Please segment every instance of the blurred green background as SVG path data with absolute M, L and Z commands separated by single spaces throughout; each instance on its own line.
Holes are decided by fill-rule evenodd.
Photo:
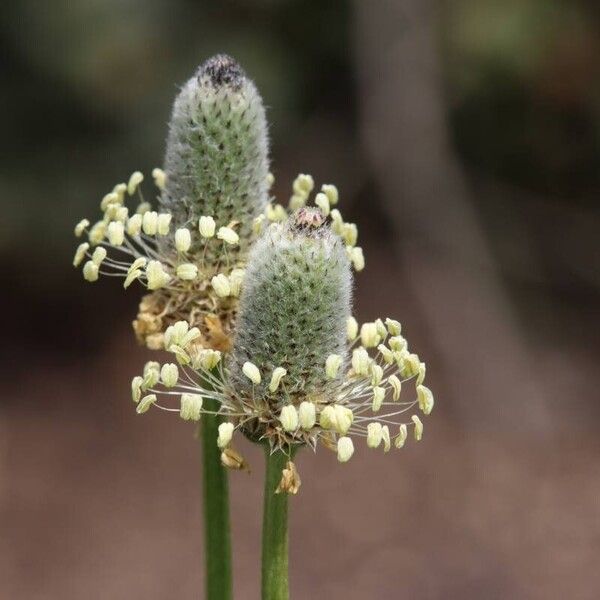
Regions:
M 191 428 L 155 414 L 136 419 L 128 400 L 128 383 L 147 357 L 129 330 L 140 294 L 106 280 L 90 286 L 71 266 L 74 224 L 83 216 L 94 218 L 103 195 L 132 172 L 161 165 L 170 107 L 178 88 L 209 55 L 225 51 L 238 59 L 261 90 L 270 119 L 276 197 L 285 204 L 298 171 L 338 185 L 344 214 L 358 222 L 368 269 L 356 278 L 355 311 L 363 319 L 389 314 L 402 320 L 410 344 L 426 360 L 437 403 L 422 443 L 385 457 L 362 451 L 344 468 L 323 452 L 299 460 L 304 489 L 292 503 L 292 592 L 298 598 L 598 598 L 600 579 L 595 564 L 600 548 L 600 444 L 597 437 L 600 340 L 600 10 L 596 0 L 318 0 L 228 0 L 220 2 L 181 0 L 16 0 L 0 11 L 0 148 L 0 268 L 3 286 L 2 396 L 0 412 L 0 596 L 10 598 L 197 598 L 202 578 L 197 446 Z M 236 556 L 236 598 L 257 598 L 261 476 L 258 455 L 248 446 L 253 475 L 232 474 Z

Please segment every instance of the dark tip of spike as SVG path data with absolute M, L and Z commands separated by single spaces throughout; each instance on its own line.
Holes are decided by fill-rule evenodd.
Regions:
M 297 210 L 290 218 L 289 225 L 292 230 L 298 232 L 303 232 L 308 234 L 317 232 L 321 230 L 325 223 L 325 218 L 322 212 L 317 208 L 312 208 L 304 207 Z
M 224 54 L 220 54 L 212 57 L 205 61 L 199 68 L 197 75 L 199 80 L 205 78 L 216 88 L 226 86 L 236 89 L 240 87 L 243 81 L 246 76 L 244 71 L 234 58 Z

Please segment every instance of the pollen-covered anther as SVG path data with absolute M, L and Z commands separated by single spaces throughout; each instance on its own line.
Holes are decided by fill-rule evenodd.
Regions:
M 244 277 L 245 273 L 244 269 L 236 268 L 232 270 L 229 276 L 230 291 L 230 295 L 234 297 L 239 297 L 241 290 Z
M 156 402 L 157 398 L 156 394 L 149 394 L 140 399 L 137 405 L 136 410 L 137 414 L 142 414 L 148 411 L 152 405 Z
M 417 385 L 416 389 L 419 407 L 425 415 L 429 415 L 433 409 L 434 403 L 434 398 L 432 393 L 430 389 L 423 385 Z
M 342 356 L 338 354 L 332 354 L 327 357 L 325 365 L 326 375 L 329 379 L 335 379 L 343 362 Z
M 180 400 L 180 416 L 183 420 L 190 421 L 199 421 L 202 413 L 203 398 L 200 394 L 188 393 L 182 393 Z
M 420 441 L 422 439 L 423 431 L 423 424 L 419 417 L 416 415 L 412 415 L 411 419 L 414 424 L 414 436 L 416 441 Z
M 228 227 L 220 227 L 217 233 L 217 238 L 225 242 L 230 245 L 235 245 L 239 243 L 239 236 L 232 228 Z
M 354 452 L 354 447 L 352 439 L 349 437 L 344 436 L 339 438 L 337 442 L 337 458 L 339 462 L 344 463 L 349 461 L 352 456 Z
M 157 219 L 157 231 L 158 235 L 165 236 L 169 234 L 170 224 L 172 219 L 172 215 L 168 213 L 159 213 Z
M 381 423 L 377 422 L 372 422 L 367 425 L 367 446 L 370 448 L 376 448 L 380 445 L 383 438 L 383 429 Z
M 371 386 L 377 386 L 382 382 L 384 372 L 383 368 L 379 365 L 372 363 L 371 366 Z
M 352 316 L 347 319 L 347 337 L 349 341 L 355 340 L 358 334 L 359 326 L 357 320 Z
M 283 407 L 281 411 L 279 419 L 282 426 L 285 431 L 289 432 L 293 432 L 298 428 L 299 422 L 298 414 L 297 410 L 295 406 L 290 404 Z
M 406 424 L 401 424 L 399 427 L 399 434 L 395 437 L 394 444 L 397 449 L 399 449 L 403 447 L 407 438 L 408 434 L 407 428 Z
M 231 293 L 231 287 L 229 279 L 226 275 L 221 273 L 217 275 L 212 277 L 211 282 L 212 287 L 217 295 L 217 296 L 222 297 L 228 297 Z
M 92 245 L 97 245 L 101 243 L 104 238 L 106 233 L 107 225 L 104 221 L 99 221 L 90 229 L 88 237 L 89 241 Z
M 369 369 L 371 362 L 371 360 L 365 348 L 361 346 L 353 351 L 351 362 L 354 373 L 359 376 L 369 376 Z
M 127 221 L 127 227 L 126 225 L 127 234 L 133 237 L 139 236 L 141 232 L 142 228 L 142 224 L 143 218 L 141 214 L 136 213 L 130 217 Z
M 243 373 L 252 383 L 256 385 L 260 384 L 261 380 L 261 375 L 259 370 L 257 366 L 250 361 L 246 361 L 243 365 L 242 370 Z
M 347 433 L 352 425 L 354 419 L 354 415 L 351 409 L 347 407 L 338 404 L 334 406 L 335 416 L 335 423 L 334 427 L 337 432 L 343 435 Z
M 148 211 L 143 213 L 142 218 L 142 231 L 147 235 L 154 235 L 157 233 L 158 223 L 158 213 L 155 211 Z
M 385 388 L 378 386 L 374 386 L 373 391 L 372 405 L 371 407 L 373 412 L 379 411 L 383 403 L 385 396 Z
M 83 271 L 83 276 L 86 281 L 90 282 L 94 282 L 98 280 L 99 276 L 99 270 L 98 266 L 93 261 L 89 260 L 84 264 Z
M 349 257 L 355 270 L 359 272 L 365 269 L 365 260 L 363 251 L 361 247 L 356 246 L 351 248 Z
M 152 176 L 154 180 L 155 186 L 161 190 L 161 191 L 165 189 L 166 181 L 166 174 L 162 169 L 158 168 L 154 168 L 152 171 Z
M 321 192 L 323 192 L 327 197 L 331 206 L 333 206 L 337 204 L 339 200 L 339 194 L 338 190 L 336 186 L 332 184 L 323 184 L 321 188 Z
M 217 444 L 220 449 L 224 449 L 228 446 L 232 439 L 234 430 L 234 424 L 230 422 L 224 422 L 219 425 L 218 430 Z
M 201 216 L 199 219 L 199 232 L 202 237 L 208 239 L 214 237 L 216 228 L 216 223 L 212 216 Z
M 191 233 L 189 229 L 185 228 L 180 228 L 175 231 L 175 246 L 178 252 L 186 253 L 190 249 L 191 243 Z
M 326 430 L 331 430 L 337 428 L 337 416 L 336 411 L 334 405 L 326 405 L 322 410 L 319 417 L 319 423 L 322 428 Z
M 385 324 L 391 336 L 399 336 L 401 333 L 401 324 L 399 321 L 389 318 L 385 318 Z
M 160 378 L 160 364 L 155 361 L 149 361 L 144 365 L 143 376 L 143 388 L 146 389 L 151 388 L 159 382 Z
M 287 370 L 282 367 L 276 367 L 273 371 L 269 385 L 269 391 L 273 393 L 276 392 L 279 387 L 281 381 L 283 377 L 287 374 Z
M 107 237 L 110 244 L 116 246 L 120 246 L 124 243 L 125 237 L 125 229 L 123 223 L 118 221 L 114 221 L 109 223 L 107 230 Z
M 305 430 L 310 430 L 316 423 L 316 408 L 314 403 L 307 401 L 303 401 L 300 405 L 298 410 L 300 426 Z
M 401 391 L 401 381 L 397 376 L 392 374 L 388 378 L 388 382 L 392 388 L 393 391 L 392 398 L 394 401 L 398 401 L 400 399 Z
M 177 365 L 173 363 L 167 363 L 162 366 L 160 373 L 161 380 L 165 387 L 173 387 L 177 384 L 179 377 L 179 371 Z
M 135 193 L 138 187 L 144 179 L 144 175 L 139 171 L 135 171 L 130 177 L 127 186 L 127 193 L 131 196 Z
M 222 356 L 221 352 L 216 350 L 202 348 L 195 351 L 192 355 L 192 368 L 197 369 L 203 368 L 206 371 L 210 371 L 218 365 L 221 360 Z
M 167 285 L 170 280 L 170 275 L 165 271 L 161 261 L 153 260 L 147 263 L 145 271 L 148 289 L 153 290 L 159 289 Z
M 85 242 L 78 246 L 73 259 L 73 266 L 75 267 L 79 266 L 85 257 L 88 250 L 90 246 L 89 243 Z
M 355 246 L 357 241 L 358 235 L 358 231 L 356 225 L 352 223 L 344 223 L 342 229 L 341 235 L 344 240 L 348 246 Z
M 330 213 L 330 203 L 329 199 L 325 193 L 319 192 L 315 198 L 315 205 L 320 208 L 321 211 L 326 218 Z
M 361 328 L 360 334 L 361 338 L 361 343 L 365 348 L 369 348 L 376 347 L 381 340 L 381 338 L 377 330 L 377 327 L 375 323 L 364 323 Z
M 183 279 L 181 280 L 191 281 L 196 279 L 198 275 L 198 268 L 195 264 L 189 263 L 183 263 L 178 266 L 176 271 L 178 278 Z
M 140 401 L 144 381 L 143 377 L 139 376 L 135 376 L 131 382 L 131 389 L 132 401 L 136 403 Z
M 74 231 L 74 233 L 76 237 L 81 237 L 87 227 L 89 227 L 90 223 L 88 219 L 83 219 L 75 226 Z

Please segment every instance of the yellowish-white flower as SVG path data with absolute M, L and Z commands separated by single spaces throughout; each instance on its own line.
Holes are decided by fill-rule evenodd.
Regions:
M 403 447 L 408 435 L 408 432 L 406 424 L 401 424 L 399 427 L 399 432 L 394 441 L 395 447 L 399 449 Z
M 172 218 L 172 215 L 168 213 L 160 213 L 157 218 L 157 231 L 158 235 L 164 236 L 168 235 Z
M 425 415 L 429 415 L 433 409 L 434 403 L 434 398 L 431 390 L 427 387 L 421 384 L 416 386 L 416 388 L 419 407 Z
M 245 273 L 244 269 L 237 268 L 232 270 L 231 274 L 229 276 L 230 292 L 231 296 L 235 297 L 239 297 Z
M 88 242 L 83 242 L 85 243 L 80 244 L 77 249 L 73 261 L 73 266 L 75 267 L 79 266 L 85 257 L 88 250 L 90 246 Z
M 142 398 L 137 404 L 136 411 L 138 414 L 142 414 L 148 411 L 153 404 L 158 400 L 156 394 L 148 394 Z
M 161 261 L 153 260 L 147 263 L 145 274 L 147 281 L 147 285 L 148 289 L 153 290 L 159 289 L 167 285 L 170 281 L 170 277 L 160 262 Z
M 225 242 L 230 245 L 235 245 L 239 243 L 239 236 L 234 230 L 229 227 L 220 227 L 217 233 L 217 238 Z
M 199 220 L 199 232 L 202 237 L 208 239 L 214 237 L 216 228 L 216 223 L 212 216 L 201 216 Z
M 385 388 L 379 386 L 373 387 L 372 410 L 373 412 L 377 412 L 381 409 L 385 396 Z
M 81 237 L 85 230 L 89 227 L 90 223 L 88 219 L 82 219 L 75 227 L 74 232 L 76 237 Z
M 357 320 L 352 316 L 347 319 L 347 336 L 348 340 L 352 341 L 356 339 L 358 332 L 359 328 Z
M 401 392 L 401 382 L 399 378 L 395 375 L 390 375 L 388 379 L 388 383 L 389 383 L 393 390 L 392 399 L 397 402 L 400 398 Z
M 162 366 L 160 373 L 162 383 L 167 387 L 173 387 L 177 384 L 179 377 L 179 371 L 177 365 L 173 363 L 167 363 Z
M 178 251 L 184 253 L 190 249 L 191 245 L 191 233 L 189 229 L 185 228 L 180 228 L 175 231 L 175 246 Z
M 132 398 L 133 402 L 138 403 L 141 398 L 142 388 L 144 380 L 142 376 L 137 376 L 132 379 L 131 386 L 131 390 Z
M 261 375 L 259 370 L 257 366 L 251 362 L 248 361 L 244 363 L 242 370 L 244 374 L 252 383 L 256 385 L 260 384 L 261 380 Z
M 336 354 L 332 354 L 327 357 L 325 367 L 326 372 L 326 376 L 330 379 L 335 379 L 341 366 L 343 362 L 343 356 Z
M 383 428 L 381 423 L 377 421 L 368 424 L 367 429 L 367 446 L 370 448 L 376 448 L 380 445 L 383 438 Z
M 229 279 L 226 275 L 221 273 L 211 278 L 211 284 L 217 296 L 222 297 L 228 297 L 231 293 L 231 287 Z
M 143 232 L 147 235 L 156 235 L 158 228 L 158 213 L 155 211 L 145 211 L 142 216 L 142 228 Z
M 199 421 L 202 413 L 203 398 L 200 394 L 188 393 L 182 393 L 180 401 L 180 416 L 183 420 L 190 421 Z
M 336 186 L 331 184 L 322 184 L 321 190 L 327 197 L 331 206 L 333 206 L 337 204 L 339 200 L 339 195 L 338 190 Z
M 89 260 L 84 264 L 83 271 L 83 276 L 86 281 L 90 282 L 94 282 L 98 280 L 99 274 L 99 270 L 98 265 L 93 262 L 94 261 Z
M 278 389 L 281 381 L 283 377 L 287 374 L 287 370 L 282 367 L 276 367 L 273 371 L 269 385 L 269 391 L 273 393 Z
M 349 437 L 345 436 L 339 438 L 337 442 L 337 457 L 339 462 L 344 463 L 349 461 L 352 456 L 354 452 L 354 445 L 352 439 Z
M 178 277 L 183 280 L 190 281 L 195 280 L 198 275 L 198 267 L 191 263 L 183 263 L 178 266 L 176 272 Z
M 330 203 L 329 199 L 325 193 L 319 192 L 315 198 L 315 205 L 319 207 L 324 216 L 328 216 L 330 212 Z
M 414 425 L 414 436 L 416 441 L 420 441 L 422 439 L 423 431 L 423 424 L 419 417 L 416 415 L 412 415 L 411 420 L 413 421 Z
M 118 221 L 114 221 L 109 223 L 107 230 L 107 236 L 109 243 L 115 246 L 120 246 L 124 243 L 125 235 L 125 231 L 123 223 Z
M 232 439 L 234 430 L 234 424 L 230 422 L 224 422 L 219 425 L 218 430 L 218 435 L 217 444 L 220 449 L 223 449 L 228 446 Z
M 313 402 L 306 401 L 302 401 L 299 407 L 299 419 L 300 425 L 303 429 L 308 430 L 312 429 L 316 422 L 316 408 Z
M 284 430 L 289 432 L 294 431 L 298 428 L 299 423 L 299 419 L 297 410 L 294 405 L 290 404 L 285 406 L 281 409 L 280 420 L 282 426 Z
M 135 171 L 130 177 L 129 181 L 127 185 L 127 191 L 130 196 L 135 193 L 139 185 L 143 181 L 144 177 L 140 171 Z
M 161 191 L 165 189 L 166 179 L 166 175 L 164 171 L 159 168 L 154 168 L 152 171 L 152 175 L 155 184 Z
M 366 348 L 372 348 L 377 346 L 381 340 L 381 338 L 377 331 L 377 327 L 375 323 L 369 322 L 362 325 L 360 332 L 362 345 Z

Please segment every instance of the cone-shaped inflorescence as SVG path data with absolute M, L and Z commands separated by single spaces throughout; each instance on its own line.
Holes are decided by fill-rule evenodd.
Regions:
M 194 234 L 193 246 L 196 246 L 199 218 L 204 215 L 213 216 L 218 226 L 233 225 L 240 237 L 239 245 L 234 252 L 243 254 L 248 246 L 253 219 L 264 212 L 268 199 L 268 143 L 267 128 L 262 100 L 255 86 L 235 60 L 225 55 L 217 55 L 206 61 L 183 87 L 174 104 L 169 129 L 165 162 L 166 184 L 160 199 L 162 209 L 172 214 L 175 228 L 188 227 Z
M 325 360 L 331 354 L 346 356 L 346 323 L 350 315 L 351 293 L 351 274 L 348 257 L 341 239 L 330 231 L 319 209 L 301 208 L 285 224 L 272 224 L 254 246 L 249 258 L 239 312 L 232 354 L 229 362 L 230 382 L 238 395 L 245 393 L 259 402 L 265 401 L 272 410 L 299 400 L 328 398 L 339 385 L 339 380 L 326 377 Z M 267 373 L 279 368 L 286 371 L 284 383 L 274 391 L 270 390 L 270 381 L 264 381 L 255 387 L 242 370 L 246 361 L 258 365 Z

